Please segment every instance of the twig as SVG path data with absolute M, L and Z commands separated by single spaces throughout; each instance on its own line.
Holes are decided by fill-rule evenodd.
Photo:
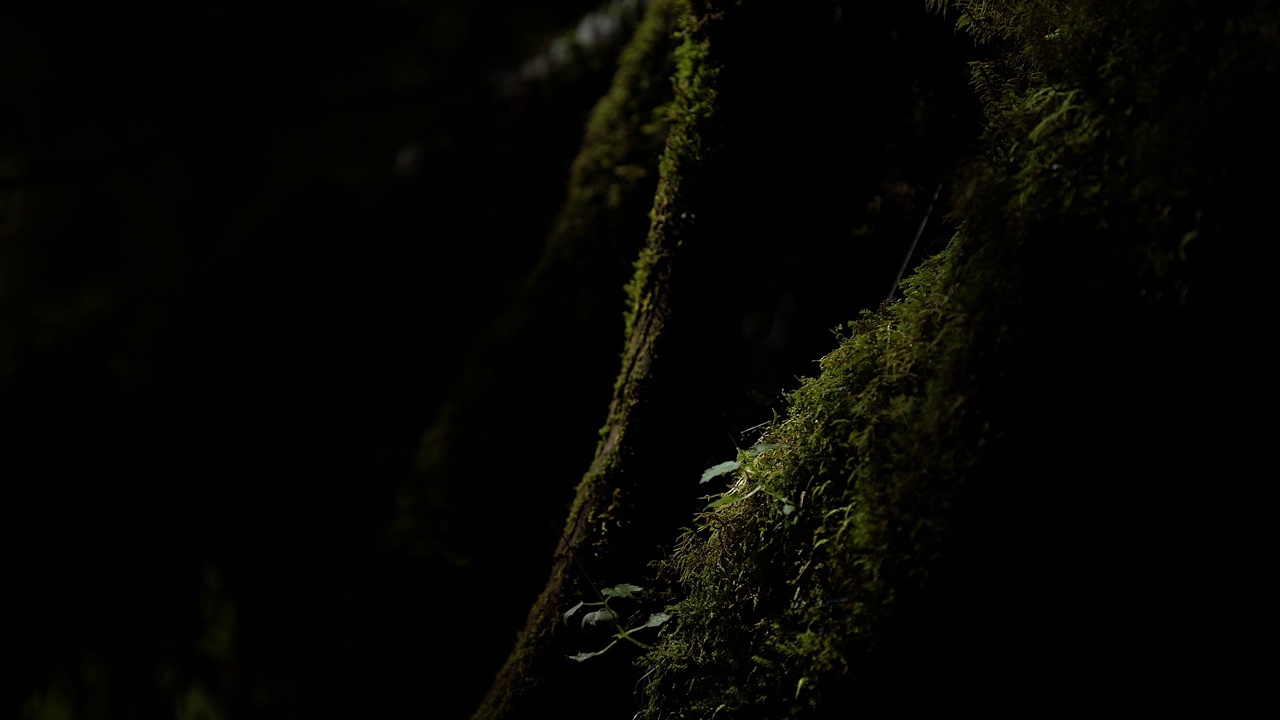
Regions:
M 892 284 L 885 302 L 891 301 L 895 295 L 898 285 L 910 262 L 912 256 L 929 218 L 935 203 L 940 193 L 941 187 L 940 183 L 936 188 L 916 233 L 910 245 L 906 256 Z

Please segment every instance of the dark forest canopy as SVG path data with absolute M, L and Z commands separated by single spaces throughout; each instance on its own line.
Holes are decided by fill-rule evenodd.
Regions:
M 1266 636 L 1260 597 L 1266 532 L 1254 479 L 1267 444 L 1255 412 L 1274 396 L 1274 382 L 1252 345 L 1272 307 L 1264 278 L 1272 180 L 1253 171 L 1280 159 L 1266 104 L 1277 86 L 1280 10 L 1275 0 L 847 3 L 836 0 L 676 0 L 476 5 L 423 0 L 345 9 L 104 9 L 69 17 L 38 6 L 0 11 L 0 485 L 6 584 L 20 605 L 9 645 L 22 667 L 4 682 L 5 714 L 29 717 L 341 717 L 397 713 L 453 718 L 898 716 L 969 709 L 1002 715 L 1100 707 L 1235 715 L 1259 696 Z M 602 597 L 629 633 L 615 637 Z

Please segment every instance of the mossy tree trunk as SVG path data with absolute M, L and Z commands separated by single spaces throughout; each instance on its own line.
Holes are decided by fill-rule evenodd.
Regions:
M 943 24 L 923 11 L 888 9 L 849 18 L 832 2 L 762 2 L 743 5 L 696 3 L 683 20 L 671 127 L 662 160 L 647 244 L 636 265 L 621 368 L 599 445 L 578 490 L 545 588 L 531 610 L 514 650 L 476 713 L 476 719 L 586 715 L 630 717 L 637 711 L 635 647 L 625 643 L 579 664 L 569 656 L 601 649 L 609 640 L 588 638 L 579 628 L 581 613 L 566 620 L 564 613 L 579 602 L 597 600 L 597 589 L 624 583 L 647 586 L 650 567 L 703 503 L 697 479 L 708 466 L 734 457 L 745 428 L 771 420 L 780 391 L 824 351 L 834 326 L 883 300 L 890 289 L 928 203 L 954 163 L 974 107 L 963 102 L 966 80 L 962 48 Z M 664 609 L 659 587 L 620 607 L 625 623 Z
M 764 493 L 704 514 L 667 566 L 680 577 L 681 599 L 657 649 L 649 655 L 651 704 L 640 717 L 915 717 L 970 708 L 999 716 L 1027 715 L 1031 708 L 1139 707 L 1233 717 L 1262 702 L 1258 645 L 1267 617 L 1258 569 L 1265 561 L 1266 505 L 1246 467 L 1265 467 L 1262 427 L 1248 407 L 1270 405 L 1276 386 L 1252 349 L 1228 350 L 1221 339 L 1251 337 L 1273 305 L 1254 258 L 1269 222 L 1259 192 L 1274 192 L 1274 180 L 1249 181 L 1251 167 L 1273 165 L 1280 148 L 1256 123 L 1259 89 L 1276 86 L 1276 2 L 1169 8 L 1153 3 L 960 2 L 960 23 L 1001 46 L 978 70 L 978 90 L 989 103 L 986 157 L 969 165 L 953 214 L 964 223 L 945 252 L 913 279 L 906 298 L 859 322 L 823 364 L 824 373 L 793 396 L 793 413 L 769 439 L 788 448 L 745 463 L 737 485 L 796 497 L 808 489 L 807 507 L 781 520 Z

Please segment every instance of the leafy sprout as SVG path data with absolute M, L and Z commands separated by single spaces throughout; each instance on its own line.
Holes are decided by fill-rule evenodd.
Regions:
M 644 624 L 630 629 L 623 629 L 618 621 L 619 616 L 609 605 L 609 601 L 614 598 L 632 598 L 643 589 L 631 584 L 621 584 L 598 591 L 603 600 L 596 602 L 580 601 L 563 615 L 565 622 L 583 607 L 599 607 L 600 609 L 586 614 L 583 619 L 583 629 L 605 627 L 617 628 L 617 632 L 612 635 L 613 639 L 606 647 L 594 652 L 584 652 L 568 657 L 580 662 L 599 655 L 609 650 L 621 640 L 626 640 L 644 649 L 650 649 L 649 645 L 636 639 L 632 634 L 641 630 L 660 626 L 672 617 L 665 612 L 651 613 Z

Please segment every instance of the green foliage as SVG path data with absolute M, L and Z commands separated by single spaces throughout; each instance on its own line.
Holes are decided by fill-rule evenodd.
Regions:
M 705 483 L 712 479 L 723 475 L 738 469 L 742 464 L 737 461 L 727 461 L 713 466 L 704 471 L 699 481 L 701 483 Z
M 703 484 L 714 478 L 730 473 L 739 469 L 742 464 L 741 459 L 719 463 L 705 470 L 698 483 Z M 783 443 L 757 443 L 741 453 L 749 458 L 766 451 L 786 447 Z
M 780 502 L 780 510 L 784 516 L 789 515 L 796 510 L 796 504 L 781 493 L 762 484 L 758 484 L 743 493 L 740 489 L 705 498 L 713 500 L 705 509 L 716 508 L 745 500 L 758 493 L 763 493 Z M 708 468 L 701 476 L 700 483 L 705 483 L 714 478 L 736 471 L 740 471 L 741 483 L 745 484 L 750 482 L 748 471 L 742 468 L 743 461 L 754 457 L 765 451 L 789 447 L 783 443 L 757 443 L 741 453 L 743 460 L 727 461 Z
M 660 626 L 671 618 L 666 612 L 651 613 L 641 625 L 628 629 L 623 629 L 620 623 L 621 617 L 610 605 L 610 600 L 616 598 L 629 599 L 634 598 L 644 589 L 631 584 L 621 584 L 598 591 L 602 599 L 598 602 L 579 602 L 563 614 L 563 619 L 566 623 L 582 607 L 597 607 L 601 609 L 585 614 L 582 623 L 583 631 L 588 634 L 598 634 L 612 630 L 613 641 L 598 651 L 577 653 L 569 658 L 580 662 L 602 654 L 610 649 L 621 640 L 626 640 L 647 650 L 650 646 L 636 639 L 633 634 L 639 631 Z

